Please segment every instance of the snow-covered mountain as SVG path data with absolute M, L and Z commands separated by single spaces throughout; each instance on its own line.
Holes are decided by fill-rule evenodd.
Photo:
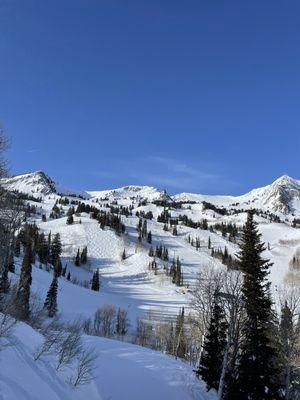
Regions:
M 36 172 L 18 175 L 7 178 L 1 180 L 1 185 L 6 189 L 10 191 L 16 191 L 30 195 L 34 197 L 41 197 L 52 194 L 58 194 L 70 196 L 72 195 L 76 196 L 80 196 L 86 198 L 90 197 L 87 193 L 83 191 L 79 191 L 68 189 L 53 181 L 47 174 L 42 171 L 36 171 Z
M 71 275 L 72 279 L 61 276 L 58 280 L 58 310 L 63 321 L 85 320 L 92 319 L 98 308 L 110 305 L 127 311 L 133 335 L 138 317 L 158 322 L 175 320 L 181 307 L 185 307 L 186 316 L 191 311 L 192 297 L 191 291 L 195 284 L 199 273 L 205 268 L 226 268 L 221 259 L 213 256 L 212 249 L 226 250 L 233 258 L 238 250 L 238 240 L 232 240 L 227 232 L 222 232 L 218 226 L 235 224 L 238 230 L 245 222 L 247 209 L 254 208 L 278 214 L 281 222 L 276 222 L 268 214 L 257 212 L 255 216 L 263 241 L 268 244 L 265 257 L 272 261 L 269 277 L 273 288 L 287 282 L 300 282 L 300 271 L 293 268 L 292 260 L 300 251 L 300 230 L 290 224 L 295 215 L 300 215 L 300 182 L 284 175 L 268 186 L 251 191 L 243 196 L 214 196 L 184 193 L 170 197 L 165 191 L 150 186 L 127 186 L 111 190 L 75 192 L 59 186 L 43 172 L 39 171 L 35 173 L 20 175 L 2 180 L 2 185 L 9 190 L 22 192 L 30 195 L 30 199 L 24 200 L 32 205 L 36 212 L 26 219 L 30 222 L 34 222 L 44 235 L 60 233 L 62 245 L 61 261 Z M 33 354 L 42 340 L 40 333 L 21 323 L 14 331 L 14 345 L 1 353 L 6 367 L 0 378 L 4 383 L 4 399 L 17 400 L 36 398 L 43 392 L 46 400 L 86 399 L 129 398 L 133 400 L 158 398 L 188 400 L 215 400 L 215 393 L 206 393 L 202 382 L 195 378 L 192 367 L 158 352 L 125 343 L 86 335 L 83 342 L 97 348 L 99 352 L 94 378 L 90 384 L 74 391 L 67 382 L 68 373 L 74 372 L 74 364 L 70 365 L 66 371 L 57 372 L 55 368 L 55 356 L 50 354 L 39 362 L 33 361 Z M 53 208 L 61 194 L 65 196 L 72 195 L 82 196 L 79 200 L 88 205 L 109 213 L 113 204 L 117 214 L 119 206 L 129 207 L 132 213 L 119 215 L 125 227 L 125 235 L 117 234 L 110 226 L 100 227 L 98 221 L 85 212 L 74 214 L 73 224 L 67 223 L 67 216 L 70 205 L 60 201 L 60 214 L 53 218 Z M 31 291 L 44 300 L 52 280 L 52 274 L 37 261 L 33 266 Z M 156 247 L 163 246 L 168 249 L 169 261 L 156 259 L 158 267 L 156 273 L 148 267 L 153 260 L 149 253 L 150 246 Z M 184 284 L 177 287 L 166 272 L 173 260 L 180 259 Z M 147 219 L 147 230 L 151 232 L 151 243 L 144 239 L 140 242 L 138 233 L 139 215 L 153 214 L 153 219 Z M 162 200 L 170 201 L 169 213 L 172 219 L 178 219 L 177 232 L 158 219 L 165 209 Z M 87 246 L 88 265 L 79 267 L 74 264 L 75 252 Z M 88 289 L 95 269 L 100 272 L 101 288 L 98 292 Z M 15 257 L 16 274 L 10 274 L 12 283 L 17 281 L 23 257 Z M 204 207 L 203 201 L 234 211 L 223 213 L 211 207 Z M 184 223 L 182 216 L 191 222 L 207 221 L 207 227 Z M 172 204 L 172 199 L 190 204 Z M 33 201 L 32 197 L 41 197 L 41 201 Z M 16 379 L 21 368 L 23 377 Z M 121 257 L 125 249 L 126 258 Z M 200 243 L 197 249 L 193 243 Z
M 163 200 L 171 200 L 166 191 L 158 189 L 154 187 L 148 186 L 141 186 L 129 185 L 131 186 L 126 186 L 119 188 L 109 190 L 97 191 L 88 191 L 92 198 L 104 199 L 105 198 L 112 200 L 123 199 L 128 199 L 135 198 L 139 200 L 146 200 L 150 201 Z
M 79 191 L 68 189 L 55 182 L 46 174 L 42 171 L 38 171 L 32 173 L 24 174 L 2 179 L 1 183 L 8 190 L 14 190 L 37 197 L 52 194 L 59 194 L 69 196 L 80 196 L 86 198 L 115 200 L 126 199 L 131 199 L 153 201 L 172 200 L 184 202 L 192 202 L 201 203 L 205 201 L 220 207 L 242 209 L 255 208 L 285 215 L 290 214 L 300 217 L 300 181 L 285 175 L 277 179 L 272 183 L 264 187 L 255 189 L 241 196 L 219 195 L 209 195 L 189 193 L 181 193 L 171 197 L 163 190 L 150 186 L 140 186 L 132 185 L 119 188 L 105 190 Z
M 287 214 L 300 215 L 300 181 L 284 175 L 265 187 L 254 189 L 248 193 L 240 196 L 214 196 L 189 193 L 183 193 L 173 196 L 174 199 L 178 201 L 191 201 L 200 203 L 204 201 L 211 203 L 217 206 L 222 206 L 226 208 L 232 208 L 243 209 L 255 208 L 263 210 L 268 210 L 275 213 Z

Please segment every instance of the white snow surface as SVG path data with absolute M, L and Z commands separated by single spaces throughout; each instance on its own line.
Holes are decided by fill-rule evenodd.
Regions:
M 220 262 L 212 257 L 207 247 L 209 237 L 214 248 L 226 248 L 233 256 L 239 248 L 219 233 L 213 233 L 208 230 L 195 229 L 178 225 L 178 237 L 163 229 L 163 224 L 156 222 L 157 216 L 163 211 L 163 207 L 152 204 L 154 200 L 170 200 L 164 191 L 145 186 L 129 186 L 113 190 L 81 192 L 87 194 L 86 203 L 107 211 L 106 204 L 117 201 L 118 205 L 133 206 L 132 217 L 121 216 L 126 228 L 126 235 L 119 236 L 110 228 L 100 229 L 99 223 L 84 213 L 74 217 L 74 225 L 66 225 L 66 216 L 53 220 L 49 219 L 52 208 L 59 197 L 56 184 L 42 172 L 7 179 L 2 182 L 7 189 L 16 190 L 38 197 L 42 197 L 42 203 L 29 201 L 36 205 L 38 215 L 32 218 L 44 233 L 60 234 L 63 246 L 62 262 L 78 281 L 90 283 L 94 269 L 99 269 L 101 280 L 101 292 L 94 292 L 87 288 L 71 283 L 61 276 L 58 283 L 58 307 L 62 318 L 67 322 L 79 318 L 92 318 L 97 308 L 109 303 L 126 309 L 131 322 L 131 330 L 135 327 L 137 317 L 146 317 L 149 312 L 155 320 L 163 320 L 176 317 L 181 306 L 185 306 L 187 315 L 190 310 L 191 290 L 201 269 L 207 266 L 223 266 Z M 84 342 L 97 348 L 99 354 L 94 382 L 75 391 L 66 381 L 73 368 L 57 374 L 54 367 L 55 360 L 51 358 L 37 362 L 33 361 L 32 354 L 42 339 L 38 333 L 26 325 L 20 323 L 15 330 L 15 345 L 0 352 L 0 400 L 40 399 L 42 393 L 45 400 L 80 400 L 84 398 L 106 400 L 140 399 L 213 400 L 215 395 L 206 393 L 202 383 L 195 378 L 190 366 L 163 354 L 125 343 L 96 337 L 85 337 Z M 195 221 L 206 219 L 209 225 L 223 222 L 244 225 L 246 213 L 222 215 L 210 209 L 203 210 L 202 200 L 230 210 L 254 208 L 271 211 L 280 217 L 281 223 L 270 222 L 268 218 L 255 216 L 264 241 L 269 244 L 269 250 L 265 250 L 265 256 L 273 262 L 270 272 L 270 280 L 274 289 L 289 278 L 289 264 L 293 256 L 300 248 L 300 229 L 291 227 L 291 221 L 300 211 L 300 182 L 285 176 L 266 187 L 254 190 L 243 196 L 208 196 L 193 194 L 182 194 L 172 197 L 177 201 L 195 201 L 197 204 L 184 204 L 179 209 L 169 208 L 173 218 L 182 214 Z M 144 240 L 142 246 L 138 245 L 136 228 L 138 221 L 136 211 L 152 212 L 155 219 L 147 221 L 152 234 L 152 246 L 161 245 L 168 247 L 170 260 L 179 257 L 182 264 L 185 286 L 177 288 L 163 271 L 164 263 L 159 260 L 158 276 L 148 269 L 150 259 L 148 252 L 150 245 Z M 32 271 L 32 291 L 38 293 L 43 301 L 51 282 L 52 275 L 39 267 L 37 262 Z M 88 266 L 76 267 L 73 262 L 77 249 L 88 248 Z M 198 251 L 186 241 L 189 235 L 193 238 L 199 238 L 201 246 Z M 11 274 L 11 280 L 18 280 L 21 258 L 16 260 L 16 274 Z M 125 248 L 127 259 L 122 261 L 120 256 Z M 41 222 L 41 214 L 46 214 L 47 222 Z M 66 215 L 69 206 L 62 206 Z M 138 206 L 143 199 L 147 205 Z

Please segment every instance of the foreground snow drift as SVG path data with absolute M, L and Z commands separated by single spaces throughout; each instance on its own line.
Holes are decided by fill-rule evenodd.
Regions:
M 41 400 L 79 400 L 83 399 L 96 400 L 141 400 L 167 399 L 178 400 L 215 400 L 214 394 L 207 394 L 202 382 L 196 379 L 191 367 L 183 362 L 157 352 L 134 345 L 97 337 L 84 337 L 85 346 L 96 348 L 98 355 L 93 381 L 87 385 L 76 389 L 67 382 L 72 372 L 72 368 L 66 368 L 58 373 L 55 369 L 55 356 L 48 356 L 36 362 L 32 359 L 36 349 L 42 343 L 42 336 L 27 325 L 20 322 L 15 329 L 13 341 L 15 345 L 5 348 L 0 354 L 0 400 Z

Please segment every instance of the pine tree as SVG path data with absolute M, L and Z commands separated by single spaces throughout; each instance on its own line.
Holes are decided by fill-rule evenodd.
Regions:
M 184 307 L 179 311 L 179 315 L 177 317 L 175 329 L 175 356 L 177 357 L 184 358 L 186 354 L 187 343 L 186 338 L 185 332 L 185 328 L 184 323 L 185 325 Z
M 80 266 L 80 251 L 78 248 L 77 253 L 75 258 L 75 262 L 74 262 L 76 266 Z
M 100 289 L 100 283 L 99 270 L 97 269 L 94 273 L 93 275 L 91 289 L 95 291 L 99 291 Z
M 54 272 L 57 277 L 60 277 L 62 273 L 62 265 L 60 257 L 55 261 L 54 270 Z
M 67 278 L 68 281 L 72 280 L 71 279 L 71 275 L 70 271 L 68 271 Z
M 126 258 L 126 254 L 125 247 L 122 253 L 122 260 L 125 260 Z
M 149 250 L 148 256 L 149 255 L 150 257 L 154 257 L 154 251 L 152 245 Z
M 51 243 L 51 264 L 55 266 L 55 262 L 62 252 L 62 247 L 59 233 L 56 233 Z M 50 242 L 51 240 L 51 235 L 49 234 Z
M 269 272 L 269 268 L 272 264 L 269 261 L 262 258 L 262 253 L 265 249 L 264 245 L 261 241 L 261 234 L 258 233 L 257 225 L 254 221 L 253 216 L 253 212 L 249 212 L 247 220 L 243 229 L 238 260 L 239 266 L 244 275 L 243 287 L 242 289 L 246 315 L 246 320 L 238 365 L 238 369 L 236 378 L 229 391 L 229 398 L 243 400 L 276 400 L 280 398 L 278 385 L 279 379 L 278 371 L 275 365 L 278 361 L 276 351 L 271 340 L 271 335 L 273 328 L 273 316 L 271 308 L 272 304 L 269 291 L 270 284 L 267 280 L 267 276 Z
M 210 323 L 204 342 L 203 351 L 198 369 L 195 373 L 202 378 L 206 384 L 208 392 L 211 389 L 218 389 L 220 377 L 222 369 L 223 356 L 226 343 L 226 335 L 227 325 L 225 319 L 225 314 L 219 302 L 217 292 L 214 297 L 214 301 Z
M 45 264 L 48 262 L 49 258 L 49 247 L 44 234 L 42 233 L 38 236 L 36 248 L 37 254 L 41 263 Z
M 152 235 L 151 231 L 149 231 L 147 237 L 147 241 L 150 245 L 152 242 Z
M 297 387 L 297 377 L 298 379 L 298 386 L 299 384 L 299 372 L 297 375 L 297 370 L 296 366 L 294 362 L 295 354 L 295 348 L 297 344 L 298 337 L 300 332 L 294 324 L 293 315 L 292 311 L 286 301 L 283 307 L 282 306 L 280 324 L 279 328 L 282 365 L 283 376 L 282 378 L 285 391 L 285 400 L 291 400 L 296 398 Z
M 66 223 L 67 225 L 71 225 L 75 222 L 74 221 L 73 215 L 69 215 L 67 218 Z
M 146 218 L 143 222 L 142 231 L 142 237 L 145 238 L 147 237 L 147 221 Z
M 21 246 L 19 237 L 17 235 L 16 241 L 15 239 L 14 249 L 14 253 L 15 257 L 20 257 Z
M 58 287 L 57 276 L 55 273 L 47 294 L 44 304 L 44 309 L 46 309 L 49 317 L 51 317 L 51 318 L 55 316 L 57 312 L 57 293 Z
M 80 257 L 80 264 L 86 264 L 87 262 L 87 246 L 85 246 L 82 251 Z
M 0 300 L 2 295 L 8 293 L 10 284 L 9 286 L 8 266 L 4 264 L 0 278 Z
M 25 321 L 28 320 L 30 312 L 30 306 L 29 302 L 30 298 L 30 287 L 32 282 L 31 271 L 32 273 L 31 258 L 31 241 L 26 244 L 25 250 L 18 286 L 16 300 L 16 314 L 17 318 Z

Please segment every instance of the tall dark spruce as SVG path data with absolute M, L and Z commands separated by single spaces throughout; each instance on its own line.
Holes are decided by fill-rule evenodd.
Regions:
M 57 298 L 58 282 L 57 275 L 55 272 L 50 286 L 48 291 L 46 297 L 44 304 L 44 309 L 46 309 L 49 317 L 51 317 L 51 318 L 55 316 L 57 312 Z
M 253 216 L 253 212 L 249 212 L 247 220 L 243 229 L 238 260 L 239 266 L 244 275 L 242 288 L 246 319 L 243 331 L 243 337 L 238 361 L 236 378 L 229 389 L 228 399 L 233 400 L 276 400 L 281 398 L 278 382 L 279 373 L 276 366 L 278 363 L 278 358 L 274 343 L 272 339 L 272 335 L 274 336 L 275 325 L 270 292 L 270 284 L 267 279 L 272 263 L 262 257 L 265 247 L 261 240 L 261 235 L 258 231 L 257 224 L 254 220 Z
M 203 350 L 198 369 L 196 372 L 198 377 L 199 375 L 206 384 L 207 390 L 213 389 L 218 390 L 221 373 L 227 333 L 227 324 L 225 318 L 225 313 L 220 301 L 217 293 L 215 293 L 211 319 L 205 339 L 204 343 Z

